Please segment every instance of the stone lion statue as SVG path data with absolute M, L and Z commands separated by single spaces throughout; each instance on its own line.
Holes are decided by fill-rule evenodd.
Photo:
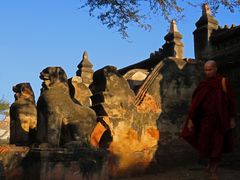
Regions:
M 38 100 L 37 105 L 38 118 L 37 129 L 37 143 L 46 143 L 51 146 L 56 147 L 62 146 L 67 143 L 73 141 L 81 143 L 81 144 L 88 143 L 91 134 L 96 123 L 96 114 L 91 108 L 81 105 L 75 101 L 70 97 L 66 74 L 64 70 L 60 67 L 48 67 L 40 73 L 40 77 L 43 81 L 42 85 L 41 94 Z
M 37 112 L 36 108 L 35 103 L 34 93 L 31 87 L 30 83 L 20 83 L 14 86 L 13 85 L 13 90 L 15 93 L 15 102 L 11 105 L 10 110 L 10 144 L 13 144 L 21 146 L 27 146 L 31 144 L 35 138 L 37 121 Z

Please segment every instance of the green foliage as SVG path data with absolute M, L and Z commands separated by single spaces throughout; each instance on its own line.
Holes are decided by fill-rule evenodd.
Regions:
M 150 24 L 146 23 L 146 19 L 150 19 L 151 15 L 160 13 L 165 19 L 169 21 L 173 19 L 178 20 L 183 17 L 184 4 L 186 4 L 197 7 L 205 3 L 209 4 L 210 7 L 214 15 L 218 11 L 220 6 L 222 6 L 228 9 L 232 12 L 240 7 L 240 0 L 196 0 L 198 1 L 192 0 L 141 0 L 143 1 L 135 0 L 82 0 L 83 5 L 80 7 L 83 8 L 89 7 L 89 15 L 93 17 L 97 17 L 100 21 L 110 29 L 113 28 L 117 28 L 119 33 L 121 34 L 124 39 L 128 37 L 127 31 L 129 24 L 133 23 L 146 30 L 150 30 L 151 26 Z
M 7 115 L 8 114 L 8 110 L 10 106 L 8 102 L 2 98 L 0 100 L 0 114 L 3 115 Z

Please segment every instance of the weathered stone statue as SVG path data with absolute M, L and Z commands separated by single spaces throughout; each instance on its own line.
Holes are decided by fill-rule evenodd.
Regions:
M 25 146 L 29 145 L 33 142 L 36 132 L 37 116 L 37 112 L 36 108 L 35 103 L 34 93 L 31 87 L 30 83 L 21 83 L 14 86 L 13 85 L 13 90 L 15 93 L 15 102 L 11 105 L 10 110 L 10 144 L 13 144 L 21 146 Z
M 88 106 L 88 107 L 92 105 L 91 98 L 92 94 L 89 88 L 82 82 L 82 78 L 78 76 L 71 77 L 68 81 L 69 88 L 71 97 L 75 100 L 82 105 Z
M 96 117 L 95 112 L 91 109 L 85 106 L 81 106 L 79 103 L 75 103 L 71 98 L 69 92 L 69 88 L 67 82 L 67 77 L 64 71 L 61 67 L 49 67 L 40 72 L 40 77 L 43 81 L 42 85 L 41 94 L 38 100 L 37 105 L 38 116 L 37 131 L 37 143 L 48 143 L 48 145 L 55 147 L 61 146 L 68 142 L 73 141 L 77 141 L 82 144 L 88 143 L 91 134 L 94 127 L 96 123 Z
M 110 158 L 109 167 L 111 176 L 119 176 L 134 173 L 132 172 L 141 171 L 147 167 L 152 160 L 157 148 L 157 146 L 160 136 L 157 125 L 157 119 L 161 112 L 161 107 L 154 93 L 158 94 L 159 84 L 159 78 L 158 73 L 155 81 L 150 88 L 154 89 L 153 92 L 146 90 L 146 96 L 144 96 L 139 104 L 135 104 L 136 98 L 135 93 L 130 87 L 127 80 L 118 72 L 116 67 L 112 66 L 107 66 L 95 72 L 93 78 L 93 82 L 90 87 L 93 94 L 92 101 L 93 99 L 93 108 L 98 116 L 98 122 L 91 139 L 92 144 L 98 147 L 105 148 L 110 152 Z

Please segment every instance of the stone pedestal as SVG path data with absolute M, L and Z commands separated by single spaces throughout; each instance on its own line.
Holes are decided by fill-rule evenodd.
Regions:
M 30 149 L 28 153 L 18 153 L 15 151 L 12 155 L 10 150 L 0 154 L 2 156 L 7 156 L 11 155 L 12 158 L 7 159 L 10 161 L 2 161 L 2 169 L 0 177 L 8 179 L 22 179 L 47 180 L 51 179 L 58 180 L 70 180 L 78 179 L 85 180 L 83 179 L 94 180 L 103 180 L 108 179 L 107 153 L 106 151 L 96 150 L 88 148 L 78 147 L 79 148 L 71 147 L 66 148 L 48 148 L 44 149 L 34 148 Z M 13 162 L 17 161 L 17 163 Z

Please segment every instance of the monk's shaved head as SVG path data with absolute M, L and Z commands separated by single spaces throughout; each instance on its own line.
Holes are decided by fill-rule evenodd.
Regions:
M 217 68 L 217 65 L 215 61 L 213 60 L 209 60 L 205 62 L 205 65 L 215 67 L 213 68 Z
M 217 65 L 215 61 L 213 60 L 208 60 L 204 65 L 204 72 L 207 78 L 210 78 L 216 75 L 217 71 Z

